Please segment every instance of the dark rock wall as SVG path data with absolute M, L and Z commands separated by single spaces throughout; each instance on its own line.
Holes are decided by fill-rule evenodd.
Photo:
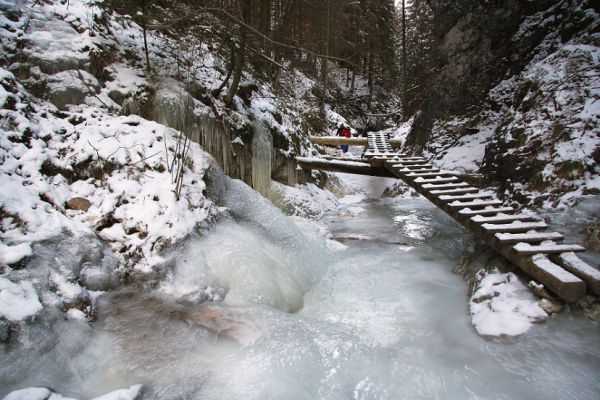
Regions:
M 438 65 L 439 69 L 430 85 L 423 107 L 417 116 L 407 143 L 415 149 L 422 149 L 429 139 L 431 129 L 436 119 L 456 115 L 461 115 L 477 109 L 478 105 L 484 100 L 489 90 L 504 78 L 522 69 L 529 60 L 531 52 L 545 36 L 548 26 L 541 26 L 539 31 L 517 41 L 513 40 L 522 21 L 528 16 L 549 8 L 558 1 L 485 1 L 460 0 L 449 2 L 433 2 L 435 34 L 438 41 L 439 54 Z

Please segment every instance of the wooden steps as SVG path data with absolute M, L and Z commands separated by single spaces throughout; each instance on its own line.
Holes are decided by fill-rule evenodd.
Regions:
M 546 223 L 534 215 L 516 213 L 512 207 L 503 205 L 502 201 L 488 191 L 483 191 L 462 180 L 456 173 L 436 169 L 428 158 L 410 156 L 394 152 L 385 135 L 368 133 L 368 148 L 362 156 L 370 164 L 370 169 L 362 165 L 327 165 L 331 168 L 349 168 L 363 174 L 385 176 L 382 170 L 402 180 L 492 247 L 534 279 L 568 302 L 579 300 L 586 292 L 586 288 L 600 295 L 600 271 L 590 266 L 574 254 L 586 250 L 580 245 L 556 243 L 563 240 L 564 236 L 557 232 L 548 232 Z M 317 165 L 312 160 L 311 165 Z
M 583 251 L 583 247 L 576 245 L 555 243 L 565 239 L 559 232 L 546 232 L 547 224 L 534 216 L 523 214 L 514 214 L 514 208 L 506 206 L 491 193 L 479 190 L 448 171 L 418 171 L 417 167 L 409 168 L 404 164 L 393 158 L 382 164 L 392 173 L 404 181 L 475 234 L 480 237 L 533 278 L 541 283 L 567 301 L 574 301 L 582 297 L 586 291 L 586 285 L 582 279 L 584 266 L 572 267 L 570 271 L 562 267 L 566 261 L 559 259 L 562 254 Z M 588 277 L 598 278 L 598 290 L 600 290 L 600 277 L 594 276 L 596 270 L 588 266 Z M 584 265 L 587 264 L 572 255 Z M 429 164 L 423 164 L 432 169 Z M 575 261 L 571 265 L 579 264 Z

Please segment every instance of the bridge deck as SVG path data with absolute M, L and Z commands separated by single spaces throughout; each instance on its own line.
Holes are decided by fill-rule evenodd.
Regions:
M 527 214 L 516 214 L 512 207 L 503 206 L 503 202 L 492 192 L 481 190 L 468 183 L 461 180 L 458 175 L 450 171 L 443 171 L 433 168 L 428 159 L 421 157 L 411 157 L 394 151 L 386 136 L 382 134 L 368 134 L 368 147 L 363 155 L 367 162 L 357 170 L 357 162 L 332 161 L 309 159 L 304 159 L 304 167 L 312 161 L 312 167 L 320 169 L 380 176 L 386 176 L 385 171 L 403 181 L 476 235 L 484 240 L 493 248 L 536 280 L 565 300 L 570 302 L 578 300 L 586 294 L 586 288 L 595 293 L 600 295 L 600 271 L 590 266 L 576 256 L 574 252 L 586 251 L 584 247 L 578 245 L 557 243 L 565 238 L 559 232 L 546 232 L 547 226 L 538 216 Z M 349 168 L 348 164 L 353 164 L 354 171 Z

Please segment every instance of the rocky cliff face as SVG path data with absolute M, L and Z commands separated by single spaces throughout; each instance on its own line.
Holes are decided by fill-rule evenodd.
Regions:
M 484 174 L 488 183 L 497 185 L 498 189 L 520 203 L 527 205 L 556 207 L 560 204 L 571 204 L 582 196 L 593 196 L 600 193 L 598 162 L 600 158 L 600 136 L 599 119 L 600 79 L 597 74 L 600 63 L 600 16 L 589 1 L 564 0 L 549 2 L 494 2 L 485 6 L 465 1 L 440 22 L 441 66 L 421 112 L 416 118 L 408 142 L 435 157 L 439 166 Z
M 422 149 L 429 139 L 432 127 L 436 120 L 450 116 L 462 115 L 477 108 L 486 97 L 489 90 L 505 77 L 512 75 L 523 69 L 531 56 L 531 52 L 540 42 L 551 27 L 547 24 L 540 26 L 526 37 L 515 38 L 521 24 L 527 17 L 548 8 L 553 1 L 538 1 L 534 2 L 518 1 L 511 2 L 501 1 L 485 2 L 466 0 L 461 0 L 447 4 L 434 4 L 434 20 L 435 34 L 439 43 L 438 71 L 430 87 L 422 109 L 416 119 L 408 139 L 409 144 Z

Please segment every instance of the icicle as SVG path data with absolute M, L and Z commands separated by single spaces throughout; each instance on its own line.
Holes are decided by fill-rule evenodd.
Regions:
M 259 123 L 255 123 L 253 126 L 255 131 L 252 142 L 252 187 L 263 195 L 268 198 L 270 197 L 271 169 L 272 165 L 272 142 L 273 140 L 271 135 L 263 125 Z

